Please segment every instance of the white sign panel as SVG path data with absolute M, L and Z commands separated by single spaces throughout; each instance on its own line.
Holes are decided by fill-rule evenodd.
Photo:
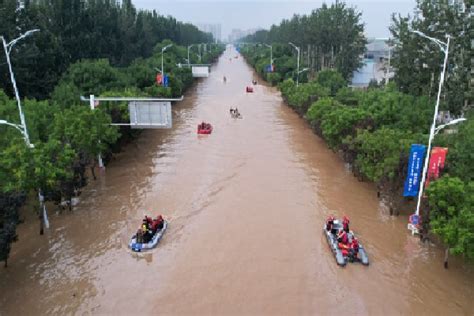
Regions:
M 129 103 L 130 124 L 131 128 L 141 129 L 146 128 L 172 128 L 172 123 L 171 102 L 142 101 L 133 101 Z
M 209 75 L 209 67 L 207 66 L 194 66 L 193 65 L 192 70 L 193 77 L 208 77 Z

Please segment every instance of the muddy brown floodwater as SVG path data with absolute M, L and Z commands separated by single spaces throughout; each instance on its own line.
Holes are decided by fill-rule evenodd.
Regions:
M 282 100 L 276 88 L 257 85 L 253 94 L 245 94 L 245 86 L 250 85 L 255 73 L 230 47 L 213 68 L 210 77 L 199 81 L 180 104 L 174 105 L 174 127 L 169 130 L 147 130 L 109 164 L 105 173 L 85 188 L 78 206 L 71 212 L 50 215 L 51 229 L 43 236 L 38 236 L 38 223 L 30 215 L 18 229 L 20 240 L 14 244 L 7 269 L 0 268 L 0 315 L 93 314 L 191 314 L 195 315 L 314 314 L 336 314 L 342 312 L 377 315 L 424 314 L 437 315 L 474 314 L 474 269 L 457 258 L 452 261 L 449 271 L 442 268 L 443 253 L 438 247 L 421 243 L 406 230 L 407 217 L 391 217 L 382 203 L 378 201 L 373 185 L 357 181 L 345 165 Z M 340 216 L 346 214 L 368 253 L 372 264 L 367 267 L 351 263 L 344 268 L 338 267 L 322 233 L 323 221 L 330 212 Z M 131 253 L 127 248 L 128 239 L 138 227 L 145 213 L 156 215 L 162 212 L 171 223 L 158 247 L 146 255 Z M 212 123 L 215 128 L 211 136 L 196 136 L 196 126 L 202 119 Z M 230 106 L 238 108 L 244 119 L 230 119 Z

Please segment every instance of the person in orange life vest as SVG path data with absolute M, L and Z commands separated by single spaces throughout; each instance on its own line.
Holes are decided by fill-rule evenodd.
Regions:
M 143 222 L 141 227 L 142 233 L 141 231 L 142 238 L 142 242 L 144 243 L 148 243 L 150 239 L 149 235 L 150 236 L 147 222 L 145 221 L 147 220 L 143 220 Z
M 343 229 L 347 234 L 349 231 L 349 225 L 350 221 L 348 217 L 344 216 L 343 219 Z
M 338 243 L 338 245 L 341 250 L 343 255 L 346 256 L 348 255 L 350 246 L 349 245 L 348 235 L 346 231 L 344 229 L 340 231 L 337 237 Z
M 150 228 L 151 227 L 153 222 L 152 218 L 147 216 L 146 214 L 145 217 L 143 221 L 147 223 L 148 228 Z
M 350 247 L 352 255 L 355 258 L 357 258 L 358 253 L 359 249 L 359 245 L 358 240 L 357 238 L 353 237 L 351 244 L 350 242 Z
M 164 221 L 162 216 L 160 215 L 153 221 L 152 226 L 153 233 L 154 232 L 158 231 L 156 230 L 161 230 L 163 227 Z
M 142 231 L 143 235 L 144 243 L 148 243 L 152 238 L 153 236 L 153 232 L 151 228 L 151 222 L 151 218 L 150 218 L 146 216 L 143 220 L 142 225 Z
M 139 243 L 143 243 L 144 241 L 144 237 L 142 229 L 138 229 L 137 233 L 136 234 L 136 242 Z
M 327 218 L 326 223 L 326 229 L 327 231 L 331 231 L 333 227 L 334 221 L 335 220 L 334 216 L 331 215 Z

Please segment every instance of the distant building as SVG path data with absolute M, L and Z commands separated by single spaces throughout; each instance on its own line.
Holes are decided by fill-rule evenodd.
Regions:
M 196 25 L 198 29 L 204 32 L 210 33 L 213 35 L 214 39 L 216 42 L 220 42 L 222 40 L 221 31 L 221 24 L 217 24 L 199 23 L 194 24 Z
M 442 111 L 442 110 L 438 112 L 437 119 L 437 123 L 440 124 L 446 124 L 453 120 L 455 118 L 451 116 L 450 111 Z
M 262 30 L 262 28 L 252 28 L 254 29 L 245 30 L 237 29 L 233 29 L 228 37 L 228 42 L 233 43 L 244 37 L 255 33 L 260 30 Z
M 366 88 L 372 80 L 380 84 L 384 79 L 386 80 L 392 78 L 394 74 L 391 69 L 389 69 L 391 54 L 387 39 L 377 39 L 369 39 L 366 47 L 366 51 L 363 57 L 363 66 L 355 72 L 354 70 L 351 86 L 357 88 Z

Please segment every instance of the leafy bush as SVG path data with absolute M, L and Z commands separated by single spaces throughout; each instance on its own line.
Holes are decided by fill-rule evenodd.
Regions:
M 384 178 L 388 179 L 392 179 L 396 176 L 401 176 L 398 169 L 402 155 L 408 156 L 410 146 L 414 141 L 415 137 L 412 133 L 399 130 L 390 129 L 385 127 L 372 132 L 365 130 L 359 130 L 355 138 L 347 138 L 343 141 L 348 144 L 351 150 L 357 153 L 355 164 L 356 168 L 368 179 L 372 181 L 377 182 Z
M 322 70 L 324 71 L 320 71 L 317 75 L 317 83 L 324 87 L 329 89 L 329 92 L 331 96 L 335 96 L 337 94 L 338 90 L 342 88 L 347 86 L 347 82 L 339 72 L 332 70 Z
M 474 258 L 474 182 L 472 181 L 465 183 L 460 179 L 456 177 L 443 177 L 438 180 L 430 184 L 426 192 L 429 198 L 430 214 L 430 226 L 433 232 L 440 236 L 442 240 L 450 249 L 453 254 L 462 254 L 469 258 Z

